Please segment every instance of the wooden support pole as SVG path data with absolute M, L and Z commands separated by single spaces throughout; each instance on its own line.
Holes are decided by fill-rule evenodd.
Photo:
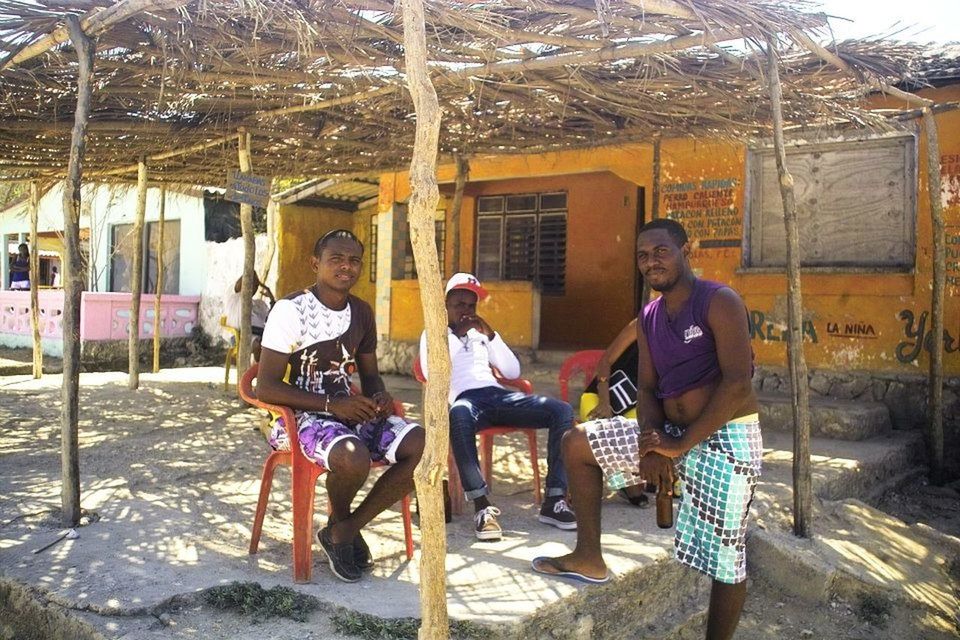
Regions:
M 158 231 L 157 250 L 157 268 L 154 312 L 153 359 L 152 373 L 160 372 L 160 359 L 159 355 L 161 334 L 161 305 L 164 281 L 164 254 L 166 185 L 161 185 L 159 198 Z
M 460 262 L 460 225 L 463 196 L 465 185 L 469 178 L 469 160 L 460 154 L 455 154 L 456 167 L 455 190 L 451 210 L 452 244 L 452 272 L 455 273 L 461 271 Z
M 86 127 L 91 107 L 94 55 L 94 45 L 81 29 L 79 19 L 68 13 L 66 19 L 71 41 L 78 57 L 78 80 L 76 108 L 63 195 L 65 261 L 63 266 L 64 306 L 62 321 L 63 343 L 63 381 L 61 389 L 61 479 L 62 524 L 70 528 L 78 523 L 80 515 L 79 453 L 78 448 L 78 426 L 80 355 L 80 319 L 81 297 L 84 285 L 80 247 L 81 178 L 85 147 Z
M 33 339 L 33 376 L 36 380 L 42 377 L 43 355 L 40 331 L 39 294 L 40 282 L 39 257 L 40 250 L 38 232 L 38 224 L 40 193 L 38 181 L 32 180 L 29 186 L 30 240 L 30 270 L 29 274 L 31 305 L 31 324 Z
M 142 157 L 139 162 L 138 171 L 137 200 L 133 232 L 133 257 L 130 272 L 130 310 L 128 344 L 128 388 L 135 391 L 139 386 L 139 342 L 141 298 L 143 287 L 143 234 L 148 183 L 148 174 L 146 158 Z
M 250 365 L 251 351 L 251 322 L 252 298 L 254 291 L 255 259 L 255 239 L 252 215 L 252 206 L 247 204 L 240 204 L 240 211 L 241 228 L 244 248 L 244 267 L 242 276 L 241 297 L 240 328 L 240 343 L 238 347 L 237 376 L 241 376 Z M 238 157 L 240 170 L 245 173 L 252 172 L 251 145 L 251 138 L 249 133 L 241 129 L 238 135 Z
M 927 145 L 927 159 L 928 193 L 932 223 L 933 245 L 933 283 L 931 295 L 931 309 L 932 323 L 929 347 L 930 351 L 929 380 L 929 426 L 927 434 L 928 455 L 931 473 L 931 483 L 941 485 L 946 481 L 944 463 L 944 436 L 943 425 L 944 417 L 943 394 L 944 315 L 946 263 L 945 228 L 941 187 L 941 171 L 938 128 L 932 109 L 928 106 L 923 109 L 923 119 Z
M 782 95 L 776 50 L 773 38 L 768 40 L 768 79 L 773 119 L 775 157 L 783 206 L 787 245 L 788 315 L 788 355 L 794 423 L 794 448 L 793 471 L 794 493 L 794 534 L 801 537 L 809 537 L 812 505 L 812 492 L 810 458 L 809 388 L 803 346 L 802 321 L 802 298 L 800 270 L 799 235 L 793 179 L 787 168 L 783 128 Z
M 277 200 L 271 197 L 266 208 L 266 224 L 267 244 L 266 253 L 263 266 L 263 274 L 259 279 L 261 283 L 267 284 L 269 275 L 273 266 L 273 262 L 276 252 L 277 240 L 276 236 L 277 232 L 276 221 L 277 212 L 280 204 Z M 277 183 L 277 179 L 275 176 L 271 181 L 270 193 L 273 193 Z
M 449 441 L 449 424 L 447 400 L 450 377 L 450 367 L 444 299 L 435 239 L 435 213 L 439 195 L 436 171 L 441 114 L 436 93 L 427 68 L 426 33 L 422 0 L 401 0 L 407 80 L 416 115 L 416 131 L 409 175 L 411 190 L 408 218 L 412 245 L 420 286 L 422 308 L 427 338 L 429 375 L 424 392 L 424 425 L 426 429 L 426 444 L 422 458 L 415 472 L 415 482 L 421 513 L 421 536 L 422 544 L 420 574 L 421 624 L 418 636 L 420 640 L 444 640 L 449 637 L 449 622 L 446 597 L 446 537 L 442 489 L 442 480 L 446 470 Z

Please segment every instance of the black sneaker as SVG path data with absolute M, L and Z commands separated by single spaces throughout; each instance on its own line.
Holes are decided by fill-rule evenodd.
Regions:
M 346 582 L 355 582 L 361 580 L 362 574 L 354 562 L 354 542 L 340 543 L 335 543 L 331 540 L 329 525 L 320 530 L 317 535 L 318 540 L 326 553 L 331 571 L 340 579 Z
M 353 539 L 353 557 L 355 566 L 360 570 L 364 571 L 372 569 L 375 564 L 370 549 L 360 533 Z
M 541 509 L 538 518 L 540 522 L 565 530 L 576 530 L 577 526 L 576 515 L 563 496 L 546 497 Z

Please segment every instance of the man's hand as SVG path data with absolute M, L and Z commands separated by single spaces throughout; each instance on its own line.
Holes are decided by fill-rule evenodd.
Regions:
M 377 418 L 385 418 L 394 414 L 394 401 L 391 395 L 387 391 L 383 390 L 373 394 L 372 398 L 377 406 Z
M 492 339 L 494 332 L 488 323 L 481 317 L 477 315 L 467 315 L 460 318 L 455 330 L 455 334 L 459 337 L 465 336 L 470 329 L 475 329 Z
M 614 414 L 611 406 L 608 400 L 601 399 L 597 406 L 588 413 L 588 418 L 592 420 L 606 418 L 611 418 Z
M 661 486 L 672 487 L 674 479 L 673 470 L 673 464 L 671 459 L 657 453 L 649 453 L 639 458 L 638 469 L 635 475 L 649 483 Z
M 681 439 L 669 435 L 661 430 L 651 430 L 641 433 L 639 440 L 639 450 L 641 457 L 654 452 L 670 458 L 676 458 L 686 453 L 688 448 L 684 446 Z
M 344 421 L 352 423 L 360 423 L 369 421 L 378 417 L 378 404 L 372 399 L 364 396 L 356 395 L 350 395 L 352 396 L 340 397 L 328 400 L 327 411 L 337 417 Z

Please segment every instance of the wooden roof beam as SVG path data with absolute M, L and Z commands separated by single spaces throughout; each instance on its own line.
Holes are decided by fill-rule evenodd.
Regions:
M 97 8 L 87 12 L 80 20 L 81 30 L 89 37 L 95 37 L 117 24 L 140 12 L 154 10 L 166 10 L 178 8 L 188 4 L 188 0 L 120 0 L 114 5 L 105 9 Z M 65 23 L 45 36 L 24 47 L 13 56 L 0 63 L 0 71 L 38 56 L 70 40 L 68 28 Z
M 671 38 L 663 41 L 636 43 L 604 47 L 588 51 L 545 56 L 518 62 L 499 62 L 476 67 L 469 67 L 450 72 L 448 76 L 464 78 L 497 74 L 514 73 L 555 68 L 560 66 L 579 65 L 587 65 L 652 55 L 672 53 L 699 46 L 707 47 L 720 42 L 741 38 L 742 34 L 738 31 L 730 30 L 715 30 Z

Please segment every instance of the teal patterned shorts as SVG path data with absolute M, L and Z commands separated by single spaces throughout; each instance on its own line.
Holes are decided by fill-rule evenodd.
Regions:
M 746 580 L 745 541 L 748 513 L 760 474 L 763 449 L 759 422 L 757 413 L 732 420 L 677 460 L 679 476 L 683 484 L 683 496 L 676 523 L 675 554 L 678 561 L 706 574 L 719 582 L 738 583 Z

